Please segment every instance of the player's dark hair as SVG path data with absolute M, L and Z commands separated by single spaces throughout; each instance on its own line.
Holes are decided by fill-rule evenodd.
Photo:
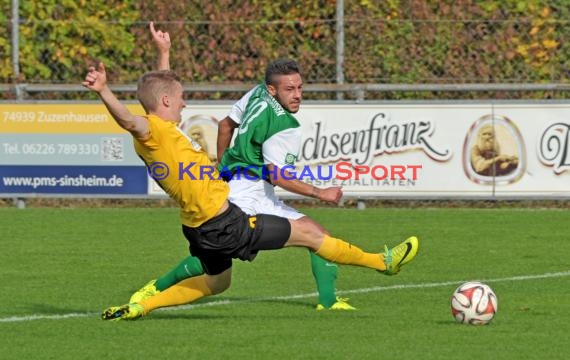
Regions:
M 301 73 L 300 67 L 295 60 L 284 58 L 273 61 L 267 65 L 265 73 L 265 83 L 268 85 L 275 85 L 276 79 L 277 76 L 286 75 L 297 74 Z
M 154 71 L 148 72 L 139 78 L 137 86 L 137 98 L 147 113 L 154 111 L 157 109 L 161 96 L 165 93 L 172 94 L 174 84 L 180 83 L 180 78 L 173 71 L 167 70 L 162 70 L 160 71 Z

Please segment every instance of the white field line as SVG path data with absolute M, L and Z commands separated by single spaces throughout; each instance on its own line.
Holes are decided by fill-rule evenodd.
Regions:
M 197 304 L 192 304 L 156 310 L 159 311 L 173 311 L 216 306 L 242 304 L 269 301 L 282 300 L 290 300 L 316 297 L 318 293 L 308 293 L 295 295 L 255 298 L 240 300 L 225 300 L 213 301 Z M 468 280 L 457 280 L 451 281 L 432 283 L 411 284 L 387 286 L 381 286 L 341 291 L 336 291 L 339 295 L 397 290 L 415 289 L 439 287 L 456 285 L 464 282 Z M 73 313 L 54 315 L 35 314 L 24 316 L 15 316 L 4 318 L 0 318 L 0 323 L 7 323 L 22 322 L 38 320 L 58 320 L 72 318 L 99 317 L 101 312 L 92 313 Z M 478 279 L 476 280 L 488 283 L 509 282 L 553 278 L 570 276 L 570 271 L 562 271 L 564 272 L 549 273 L 533 275 L 525 275 L 492 279 Z

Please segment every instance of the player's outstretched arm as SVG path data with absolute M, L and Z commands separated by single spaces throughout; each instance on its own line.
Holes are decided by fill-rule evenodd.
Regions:
M 169 58 L 170 52 L 171 42 L 170 37 L 168 32 L 164 32 L 160 30 L 155 30 L 154 22 L 150 21 L 149 28 L 151 33 L 155 44 L 158 51 L 157 68 L 159 70 L 170 70 Z
M 107 85 L 107 80 L 105 68 L 103 63 L 99 63 L 97 67 L 90 67 L 85 79 L 82 83 L 82 85 L 91 90 L 97 92 L 99 96 L 119 126 L 128 131 L 134 136 L 138 138 L 142 138 L 147 135 L 149 130 L 147 120 L 142 117 L 133 115 L 116 97 Z
M 342 188 L 339 186 L 335 186 L 324 188 L 319 188 L 295 178 L 292 174 L 285 169 L 282 169 L 273 164 L 269 164 L 267 165 L 271 183 L 293 193 L 311 197 L 338 205 L 343 195 Z

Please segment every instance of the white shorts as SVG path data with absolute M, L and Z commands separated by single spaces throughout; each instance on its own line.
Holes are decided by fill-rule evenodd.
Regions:
M 293 220 L 296 220 L 306 215 L 299 212 L 295 209 L 284 204 L 276 195 L 274 190 L 274 186 L 263 180 L 249 180 L 242 177 L 238 179 L 232 179 L 229 183 L 230 190 L 229 197 L 229 201 L 241 208 L 241 210 L 250 215 L 261 214 L 267 214 L 274 215 Z

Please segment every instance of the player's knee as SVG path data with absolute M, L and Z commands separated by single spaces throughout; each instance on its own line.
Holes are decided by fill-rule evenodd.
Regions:
M 291 221 L 292 231 L 292 236 L 289 242 L 290 245 L 299 246 L 303 246 L 308 247 L 312 249 L 316 249 L 321 242 L 325 234 L 322 227 L 317 226 L 314 222 L 306 220 L 302 218 L 303 219 L 295 220 Z
M 212 295 L 220 294 L 229 288 L 231 284 L 231 268 L 218 275 L 206 275 L 206 283 Z
M 303 230 L 307 235 L 307 236 L 320 238 L 320 237 L 324 236 L 325 232 L 324 228 L 317 223 L 313 220 L 309 218 L 303 218 L 298 220 L 301 224 Z
M 216 283 L 214 286 L 210 287 L 211 293 L 211 295 L 216 295 L 221 293 L 225 291 L 230 287 L 231 283 L 231 281 L 226 282 L 228 283 Z

